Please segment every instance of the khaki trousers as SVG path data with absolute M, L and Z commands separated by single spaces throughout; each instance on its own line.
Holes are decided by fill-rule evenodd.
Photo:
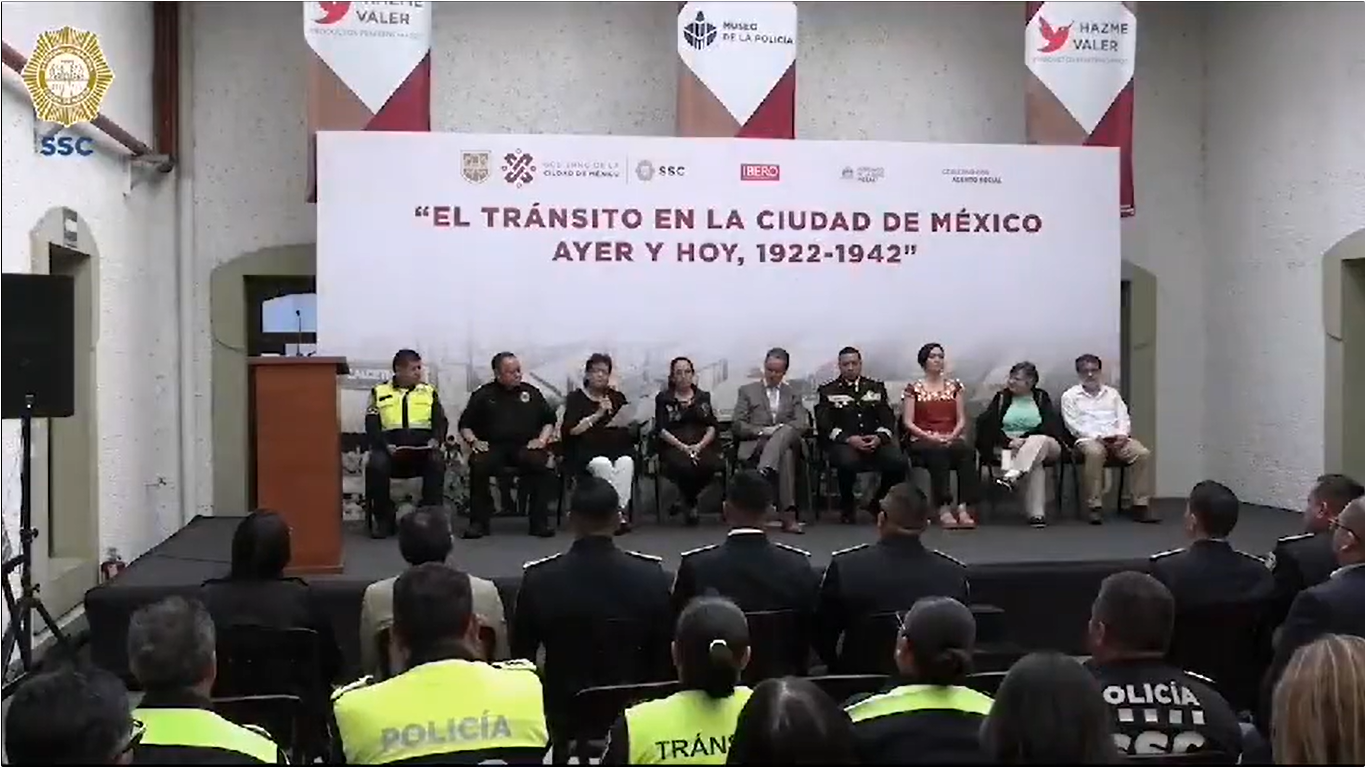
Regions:
M 1078 440 L 1075 447 L 1083 458 L 1082 479 L 1082 494 L 1088 509 L 1100 509 L 1105 489 L 1105 461 L 1111 457 L 1128 465 L 1128 476 L 1125 489 L 1127 498 L 1121 499 L 1122 506 L 1148 506 L 1151 493 L 1150 468 L 1150 451 L 1137 440 L 1130 438 L 1122 443 L 1107 443 L 1099 440 L 1087 439 Z
M 1006 472 L 1017 472 L 1024 478 L 1025 501 L 1024 505 L 1027 516 L 1031 518 L 1044 518 L 1047 493 L 1046 473 L 1043 465 L 1047 461 L 1058 458 L 1061 454 L 1061 446 L 1054 438 L 1044 435 L 1033 435 L 1024 439 L 1024 444 L 1014 450 L 1004 448 L 1001 452 L 1001 469 Z

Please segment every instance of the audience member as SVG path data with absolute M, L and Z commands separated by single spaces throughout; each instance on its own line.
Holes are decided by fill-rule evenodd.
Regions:
M 1269 600 L 1274 583 L 1262 559 L 1233 548 L 1227 540 L 1238 522 L 1240 503 L 1233 491 L 1218 482 L 1206 480 L 1195 485 L 1189 495 L 1183 520 L 1186 534 L 1193 541 L 1188 547 L 1155 554 L 1150 557 L 1150 572 L 1170 590 L 1179 612 L 1208 605 L 1224 605 Z
M 852 766 L 859 765 L 852 722 L 844 711 L 810 680 L 787 677 L 766 680 L 756 687 L 739 715 L 726 764 L 748 766 Z
M 1275 606 L 1274 617 L 1277 622 L 1283 620 L 1295 596 L 1305 589 L 1323 583 L 1338 566 L 1332 542 L 1332 526 L 1348 503 L 1366 493 L 1366 487 L 1342 474 L 1326 474 L 1318 477 L 1308 495 L 1304 516 L 1305 533 L 1280 538 L 1267 559 L 1275 580 Z
M 978 743 L 981 726 L 992 705 L 992 699 L 964 685 L 971 672 L 976 623 L 969 608 L 949 597 L 930 597 L 919 600 L 907 614 L 900 631 L 894 656 L 899 675 L 906 682 L 886 692 L 856 699 L 845 707 L 854 724 L 860 762 L 865 765 L 981 765 L 986 761 Z
M 439 505 L 443 494 L 446 465 L 440 447 L 448 432 L 448 420 L 435 388 L 423 380 L 423 363 L 417 351 L 402 348 L 394 356 L 392 363 L 393 378 L 372 388 L 366 409 L 365 424 L 369 453 L 365 468 L 366 499 L 382 530 L 392 531 L 395 511 L 390 486 L 391 478 L 418 476 L 422 482 L 421 500 L 424 505 Z
M 860 545 L 833 553 L 820 584 L 815 620 L 814 645 L 821 658 L 839 673 L 878 672 L 886 665 L 886 660 L 861 658 L 848 648 L 847 633 L 863 622 L 907 610 L 923 597 L 946 596 L 967 603 L 969 594 L 966 566 L 949 555 L 924 545 L 920 537 L 928 525 L 930 507 L 922 492 L 910 483 L 899 483 L 888 492 L 877 518 L 878 543 Z M 845 648 L 837 653 L 841 635 L 846 635 Z
M 1098 355 L 1084 354 L 1075 359 L 1075 368 L 1081 381 L 1066 390 L 1060 399 L 1062 415 L 1066 428 L 1075 439 L 1073 447 L 1082 457 L 1082 492 L 1091 520 L 1100 519 L 1107 459 L 1114 459 L 1128 466 L 1128 480 L 1124 489 L 1130 498 L 1121 499 L 1121 504 L 1128 507 L 1135 520 L 1146 523 L 1158 523 L 1149 508 L 1151 490 L 1149 450 L 1132 436 L 1129 412 L 1120 392 L 1102 381 L 1102 363 Z
M 602 761 L 603 765 L 724 765 L 740 711 L 752 691 L 738 684 L 741 672 L 750 659 L 749 634 L 745 616 L 735 604 L 725 598 L 710 597 L 694 599 L 680 615 L 671 652 L 682 690 L 665 698 L 630 706 L 612 727 Z
M 1337 635 L 1328 635 L 1297 649 L 1275 691 L 1271 729 L 1274 760 L 1279 765 L 1316 765 L 1359 766 L 1366 762 L 1366 750 L 1363 746 L 1363 721 L 1366 717 L 1363 695 L 1366 679 L 1363 675 L 1366 653 L 1362 638 Z
M 845 347 L 838 353 L 839 377 L 818 387 L 815 417 L 818 437 L 825 443 L 831 465 L 836 469 L 841 521 L 847 524 L 855 523 L 856 511 L 854 485 L 858 473 L 877 471 L 881 477 L 871 509 L 875 515 L 881 507 L 881 502 L 891 487 L 905 478 L 908 469 L 906 459 L 897 446 L 895 435 L 896 421 L 884 382 L 862 376 L 862 354 L 853 347 Z
M 540 765 L 549 745 L 540 682 L 533 664 L 525 661 L 482 663 L 472 649 L 478 640 L 469 579 L 465 574 L 435 562 L 414 566 L 398 577 L 393 588 L 392 654 L 400 663 L 401 674 L 373 685 L 367 677 L 341 689 L 332 697 L 339 752 L 349 765 L 425 762 L 431 764 L 472 764 L 490 762 L 518 765 Z
M 942 528 L 971 528 L 977 526 L 971 509 L 976 503 L 978 475 L 973 448 L 961 437 L 967 427 L 964 386 L 958 379 L 945 377 L 945 354 L 942 345 L 934 342 L 921 346 L 916 358 L 926 376 L 907 385 L 903 394 L 903 424 L 908 440 L 908 450 L 912 460 L 925 467 L 930 477 L 933 501 Z M 956 510 L 950 478 L 951 471 L 957 475 L 958 495 Z
M 94 667 L 80 668 L 65 667 L 54 671 L 37 674 L 22 682 L 9 700 L 4 729 L 5 765 L 21 766 L 110 766 L 131 764 L 134 752 L 143 737 L 145 727 L 132 718 L 124 685 L 114 675 Z
M 491 364 L 495 378 L 472 392 L 458 422 L 459 432 L 469 450 L 470 524 L 461 538 L 478 539 L 490 534 L 493 509 L 491 481 L 504 472 L 516 472 L 520 478 L 519 491 L 526 491 L 530 536 L 552 537 L 555 530 L 548 525 L 548 504 L 555 491 L 547 447 L 555 427 L 556 415 L 538 388 L 523 380 L 520 362 L 513 353 L 504 351 L 494 355 Z
M 671 507 L 670 514 L 676 515 L 681 504 L 687 525 L 694 526 L 699 522 L 697 506 L 700 495 L 723 466 L 724 461 L 716 441 L 719 423 L 708 393 L 695 385 L 695 370 L 692 361 L 685 357 L 677 357 L 671 361 L 667 387 L 656 395 L 654 422 L 662 473 L 678 487 L 682 502 Z
M 732 429 L 736 442 L 736 454 L 739 461 L 754 464 L 760 473 L 772 484 L 783 530 L 792 533 L 803 533 L 803 527 L 797 520 L 796 488 L 799 462 L 803 448 L 802 436 L 810 429 L 810 418 L 797 392 L 783 381 L 790 364 L 789 352 L 780 348 L 772 348 L 764 355 L 762 380 L 742 385 L 737 391 L 736 405 L 732 413 Z
M 999 455 L 1003 474 L 997 481 L 1013 491 L 1023 478 L 1025 485 L 1025 510 L 1029 523 L 1036 528 L 1046 525 L 1047 488 L 1044 464 L 1059 457 L 1067 439 L 1065 429 L 1049 394 L 1039 387 L 1039 375 L 1035 365 L 1027 361 L 1018 363 L 1011 367 L 1006 387 L 994 395 L 987 408 L 979 418 L 977 440 L 979 451 L 985 455 Z M 1090 519 L 1093 524 L 1100 523 L 1100 517 L 1094 513 Z
M 279 629 L 309 628 L 318 635 L 319 670 L 323 680 L 332 682 L 340 668 L 340 655 L 330 621 L 319 609 L 312 597 L 309 585 L 301 579 L 285 576 L 284 571 L 292 556 L 290 527 L 282 516 L 270 510 L 256 510 L 241 520 L 235 530 L 231 545 L 231 564 L 227 578 L 207 580 L 201 587 L 199 598 L 209 612 L 220 635 L 230 627 L 246 625 Z
M 135 751 L 136 765 L 202 765 L 289 764 L 283 752 L 264 729 L 233 723 L 213 712 L 210 696 L 216 675 L 215 628 L 212 619 L 200 602 L 173 596 L 138 609 L 130 620 L 127 644 L 130 670 L 145 693 L 133 715 L 146 729 Z
M 1181 670 L 1164 661 L 1174 628 L 1175 602 L 1167 588 L 1150 575 L 1128 571 L 1106 577 L 1093 604 L 1087 635 L 1092 658 L 1085 664 L 1101 685 L 1103 696 L 1112 713 L 1117 747 L 1127 755 L 1176 754 L 1198 751 L 1222 752 L 1233 765 L 1242 753 L 1242 732 L 1230 703 L 1205 680 Z
M 1120 759 L 1112 733 L 1112 717 L 1096 680 L 1076 661 L 1060 653 L 1032 653 L 1014 664 L 1000 685 L 982 732 L 982 746 L 989 764 L 1030 766 L 1107 765 L 1118 763 Z
M 446 563 L 454 545 L 448 511 L 440 507 L 422 507 L 400 519 L 398 526 L 399 550 L 405 562 L 412 566 L 428 563 Z M 362 672 L 383 680 L 385 670 L 394 668 L 384 656 L 389 649 L 378 646 L 378 634 L 393 623 L 393 588 L 397 577 L 390 577 L 368 585 L 363 595 L 359 624 L 359 647 Z M 475 649 L 486 662 L 509 657 L 508 636 L 503 604 L 496 586 L 490 581 L 469 575 L 474 610 L 479 627 L 481 642 Z M 492 638 L 491 644 L 483 639 L 486 631 Z
M 616 423 L 617 417 L 628 405 L 626 396 L 611 385 L 613 358 L 603 353 L 593 353 L 586 362 L 583 387 L 572 392 L 565 398 L 561 440 L 565 469 L 573 476 L 591 474 L 609 482 L 616 491 L 621 510 L 628 509 L 632 496 L 636 466 L 633 458 L 635 438 L 630 428 Z M 620 533 L 629 530 L 629 525 L 623 517 Z

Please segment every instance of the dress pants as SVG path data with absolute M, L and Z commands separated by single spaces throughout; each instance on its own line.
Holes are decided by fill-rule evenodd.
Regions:
M 1078 440 L 1075 447 L 1083 458 L 1082 481 L 1082 491 L 1088 510 L 1095 510 L 1101 508 L 1104 491 L 1105 461 L 1111 456 L 1128 465 L 1128 480 L 1125 491 L 1132 499 L 1121 499 L 1121 503 L 1129 502 L 1136 506 L 1148 506 L 1151 491 L 1149 475 L 1150 451 L 1137 440 L 1130 438 L 1122 444 L 1110 443 L 1089 439 Z
M 930 476 L 932 501 L 936 509 L 954 505 L 954 496 L 950 482 L 950 472 L 957 473 L 958 493 L 957 504 L 972 505 L 977 502 L 977 484 L 978 476 L 973 449 L 963 439 L 957 439 L 947 444 L 922 439 L 911 442 L 908 453 L 925 468 Z
M 866 452 L 857 450 L 842 441 L 829 447 L 829 458 L 837 474 L 841 511 L 847 515 L 853 512 L 855 506 L 854 485 L 858 472 L 877 471 L 881 476 L 875 502 L 877 506 L 891 487 L 905 479 L 907 472 L 907 461 L 899 449 L 891 443 L 882 441 L 875 450 Z
M 696 507 L 700 494 L 712 481 L 715 476 L 724 466 L 723 459 L 712 444 L 701 452 L 695 462 L 686 452 L 679 450 L 671 445 L 661 445 L 660 456 L 662 473 L 677 486 L 685 506 L 691 508 Z
M 784 423 L 771 435 L 760 439 L 753 458 L 757 459 L 755 466 L 761 473 L 773 472 L 777 479 L 775 505 L 780 512 L 796 508 L 796 486 L 798 457 L 802 444 L 801 436 L 797 429 Z
M 530 526 L 534 531 L 547 525 L 547 504 L 554 492 L 552 474 L 547 465 L 549 456 L 546 450 L 532 450 L 521 444 L 490 444 L 488 452 L 471 452 L 469 459 L 470 496 L 470 524 L 487 532 L 493 512 L 493 503 L 490 480 L 501 474 L 515 472 L 519 478 L 519 494 L 526 494 Z
M 1047 493 L 1045 462 L 1060 457 L 1061 447 L 1054 438 L 1044 435 L 1033 435 L 1024 439 L 1023 445 L 1013 451 L 1006 449 L 1001 450 L 1001 469 L 1008 473 L 1012 472 L 1024 478 L 1025 488 L 1025 500 L 1024 505 L 1027 516 L 1031 519 L 1044 519 Z
M 630 503 L 633 487 L 635 468 L 633 458 L 628 455 L 618 457 L 614 460 L 604 456 L 596 456 L 587 463 L 586 469 L 587 473 L 607 481 L 617 491 L 619 508 L 625 510 Z
M 394 512 L 394 504 L 391 494 L 390 481 L 395 478 L 403 479 L 422 477 L 421 506 L 437 506 L 442 504 L 445 467 L 439 451 L 432 449 L 398 449 L 392 455 L 385 449 L 371 449 L 364 471 L 367 500 L 376 516 L 382 521 L 391 522 Z

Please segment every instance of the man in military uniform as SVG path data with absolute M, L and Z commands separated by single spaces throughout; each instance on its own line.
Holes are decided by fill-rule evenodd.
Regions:
M 543 675 L 551 733 L 562 737 L 570 700 L 577 691 L 590 686 L 674 679 L 669 652 L 673 631 L 669 599 L 669 580 L 658 557 L 617 548 L 613 539 L 619 521 L 617 493 L 606 480 L 590 476 L 579 479 L 570 500 L 570 523 L 576 538 L 568 551 L 526 564 L 514 611 L 512 634 L 512 656 L 535 660 L 538 650 L 544 647 Z M 564 744 L 564 738 L 555 738 L 556 745 Z
M 1324 582 L 1338 566 L 1332 546 L 1332 525 L 1349 502 L 1366 492 L 1362 485 L 1349 477 L 1339 474 L 1326 474 L 1318 477 L 1309 493 L 1304 513 L 1305 533 L 1280 538 L 1267 559 L 1275 581 L 1274 614 L 1275 624 L 1282 620 L 1296 595 L 1303 590 Z
M 1274 581 L 1262 558 L 1232 548 L 1227 540 L 1237 523 L 1241 503 L 1233 491 L 1217 482 L 1207 480 L 1199 483 L 1190 491 L 1184 517 L 1186 531 L 1192 542 L 1188 547 L 1155 554 L 1150 557 L 1150 573 L 1166 586 L 1174 597 L 1178 611 L 1209 605 L 1223 605 L 1270 600 Z
M 365 469 L 366 500 L 382 534 L 392 533 L 394 522 L 394 505 L 390 493 L 390 480 L 395 477 L 422 477 L 421 505 L 437 505 L 441 504 L 444 482 L 445 463 L 439 447 L 447 434 L 448 420 L 434 387 L 423 381 L 423 363 L 417 351 L 401 348 L 392 360 L 393 379 L 372 388 L 367 406 L 365 424 L 369 453 Z
M 922 492 L 909 482 L 892 486 L 877 517 L 878 543 L 860 545 L 833 553 L 820 584 L 816 616 L 815 648 L 828 665 L 842 673 L 882 670 L 888 659 L 860 659 L 849 653 L 835 653 L 840 636 L 869 617 L 907 611 L 921 598 L 933 596 L 951 597 L 967 604 L 969 597 L 967 566 L 943 552 L 925 547 L 920 538 L 930 519 L 930 504 Z
M 875 514 L 881 500 L 891 486 L 901 481 L 907 475 L 907 462 L 897 445 L 895 437 L 896 420 L 883 382 L 863 377 L 861 353 L 853 347 L 845 347 L 838 353 L 839 377 L 820 386 L 815 411 L 818 437 L 825 443 L 829 458 L 837 473 L 842 522 L 852 523 L 855 519 L 854 481 L 859 472 L 877 471 L 882 476 L 873 507 Z
M 409 764 L 473 765 L 478 764 L 541 765 L 548 745 L 541 684 L 533 664 L 522 660 L 487 664 L 476 658 L 479 624 L 474 614 L 468 576 L 441 563 L 424 563 L 405 571 L 394 583 L 394 616 L 390 650 L 399 660 L 402 673 L 376 684 L 366 677 L 333 693 L 337 756 L 350 765 Z
M 520 361 L 510 352 L 500 352 L 491 359 L 495 380 L 481 386 L 472 393 L 458 423 L 461 436 L 469 450 L 470 525 L 461 538 L 478 539 L 491 533 L 490 522 L 493 510 L 491 480 L 500 473 L 514 471 L 519 477 L 519 493 L 528 493 L 529 531 L 532 536 L 549 537 L 555 535 L 547 520 L 548 503 L 555 491 L 547 449 L 557 416 L 538 388 L 523 381 Z

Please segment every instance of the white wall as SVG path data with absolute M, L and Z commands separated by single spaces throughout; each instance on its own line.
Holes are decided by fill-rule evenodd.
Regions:
M 1248 499 L 1293 506 L 1301 504 L 1310 479 L 1322 470 L 1325 434 L 1323 409 L 1324 341 L 1321 265 L 1324 253 L 1344 237 L 1363 227 L 1363 120 L 1363 7 L 1360 3 L 1216 4 L 1209 28 L 1206 98 L 1206 240 L 1209 251 L 1205 269 L 1209 348 L 1204 395 L 1207 468 L 1211 476 L 1229 484 Z

